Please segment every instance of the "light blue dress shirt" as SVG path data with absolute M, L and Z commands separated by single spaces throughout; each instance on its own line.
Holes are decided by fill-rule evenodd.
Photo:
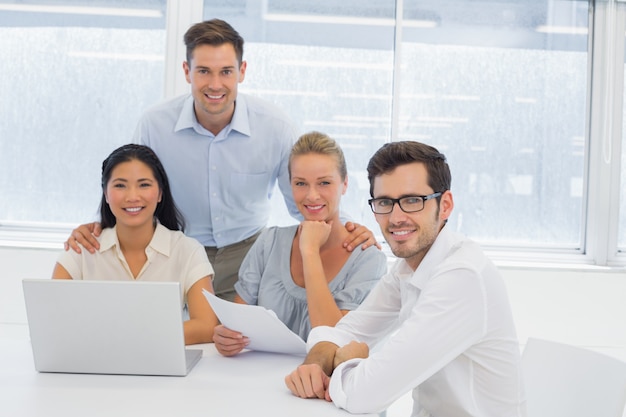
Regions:
M 134 142 L 150 146 L 159 157 L 167 173 L 175 201 L 185 217 L 187 223 L 185 233 L 207 246 L 222 247 L 239 242 L 251 236 L 266 226 L 270 215 L 270 199 L 277 181 L 290 213 L 298 220 L 302 218 L 294 203 L 289 180 L 288 160 L 291 149 L 297 138 L 296 130 L 287 117 L 278 107 L 261 99 L 239 93 L 231 123 L 215 136 L 197 122 L 193 106 L 193 97 L 189 94 L 171 99 L 148 110 L 141 118 L 134 135 Z

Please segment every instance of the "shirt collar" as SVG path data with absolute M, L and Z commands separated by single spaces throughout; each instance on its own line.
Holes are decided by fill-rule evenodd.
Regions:
M 194 130 L 199 133 L 206 130 L 199 124 L 195 115 L 194 108 L 194 100 L 191 94 L 184 100 L 182 108 L 175 126 L 174 131 L 177 132 L 181 130 L 190 128 Z
M 449 249 L 453 241 L 453 235 L 449 228 L 445 227 L 440 231 L 432 245 L 409 280 L 411 284 L 420 289 L 422 289 L 432 276 L 432 271 L 441 263 Z M 408 266 L 405 261 L 406 266 Z
M 190 94 L 184 101 L 180 114 L 174 129 L 175 132 L 189 128 L 193 129 L 198 133 L 204 135 L 213 135 L 199 123 L 195 114 L 193 96 Z M 235 110 L 230 123 L 225 129 L 234 130 L 249 137 L 251 133 L 248 111 L 247 101 L 245 95 L 238 93 L 237 99 L 235 105 Z M 227 130 L 226 134 L 229 135 Z
M 147 248 L 149 248 L 166 256 L 169 256 L 171 251 L 171 241 L 169 238 L 169 230 L 158 222 L 155 231 L 155 232 Z M 116 226 L 104 229 L 101 234 L 99 239 L 100 243 L 99 253 L 105 252 L 115 247 L 119 247 L 119 243 L 116 231 Z
M 99 238 L 100 247 L 99 252 L 102 253 L 114 247 L 119 245 L 116 232 L 116 228 L 115 226 L 111 228 L 107 228 L 103 229 L 101 234 Z
M 248 108 L 246 96 L 242 94 L 238 93 L 238 94 L 235 106 L 235 111 L 233 115 L 230 125 L 231 129 L 236 131 L 246 136 L 250 136 L 251 132 L 249 118 Z
M 171 251 L 171 240 L 169 234 L 169 229 L 157 222 L 155 232 L 149 246 L 156 251 L 166 256 L 169 256 Z

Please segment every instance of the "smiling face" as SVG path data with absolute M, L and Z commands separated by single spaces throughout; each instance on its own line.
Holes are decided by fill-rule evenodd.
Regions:
M 422 211 L 410 213 L 406 213 L 400 209 L 399 205 L 395 204 L 391 213 L 387 214 L 375 214 L 376 219 L 386 240 L 395 256 L 405 259 L 411 268 L 416 269 L 434 242 L 439 232 L 452 212 L 453 202 L 451 193 L 447 190 L 440 198 L 439 205 L 436 199 L 426 200 Z M 392 171 L 376 177 L 373 184 L 373 198 L 399 198 L 414 195 L 428 195 L 441 190 L 433 190 L 428 184 L 427 170 L 423 163 L 409 163 L 397 167 Z
M 199 123 L 213 133 L 216 134 L 230 122 L 233 116 L 239 83 L 245 79 L 246 62 L 239 63 L 233 45 L 228 42 L 218 46 L 203 44 L 196 47 L 193 51 L 191 61 L 182 63 L 187 81 L 191 84 L 191 89 L 194 100 L 194 109 Z
M 347 179 L 342 179 L 339 170 L 337 160 L 334 156 L 311 153 L 293 156 L 290 167 L 292 191 L 295 203 L 305 219 L 310 220 L 326 221 L 338 219 L 341 196 L 347 191 Z
M 143 162 L 134 159 L 127 162 L 123 162 L 114 167 L 109 180 L 106 185 L 105 194 L 106 201 L 116 219 L 117 227 L 153 227 L 153 218 L 157 205 L 161 200 L 161 190 L 151 168 Z

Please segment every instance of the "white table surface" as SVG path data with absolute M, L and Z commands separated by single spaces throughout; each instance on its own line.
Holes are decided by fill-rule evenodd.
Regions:
M 220 356 L 211 344 L 192 346 L 203 350 L 203 356 L 186 377 L 133 376 L 38 373 L 34 368 L 30 343 L 27 337 L 18 337 L 0 333 L 0 417 L 47 417 L 152 416 L 183 417 L 206 416 L 226 417 L 233 416 L 346 417 L 350 414 L 323 400 L 297 398 L 290 393 L 284 383 L 284 377 L 302 361 L 302 357 L 249 351 L 231 358 Z

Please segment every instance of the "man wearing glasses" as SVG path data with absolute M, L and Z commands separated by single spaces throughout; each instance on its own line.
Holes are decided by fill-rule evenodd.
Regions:
M 455 206 L 450 189 L 451 175 L 445 157 L 434 148 L 416 141 L 386 143 L 371 159 L 368 166 L 371 199 L 369 203 L 384 236 L 398 260 L 389 273 L 383 277 L 360 307 L 348 314 L 333 328 L 321 326 L 313 329 L 307 341 L 309 352 L 303 364 L 285 378 L 286 385 L 296 395 L 303 398 L 323 398 L 353 413 L 381 412 L 406 392 L 413 390 L 413 416 L 479 416 L 518 417 L 526 415 L 520 370 L 519 346 L 505 286 L 496 268 L 475 243 L 444 227 Z

